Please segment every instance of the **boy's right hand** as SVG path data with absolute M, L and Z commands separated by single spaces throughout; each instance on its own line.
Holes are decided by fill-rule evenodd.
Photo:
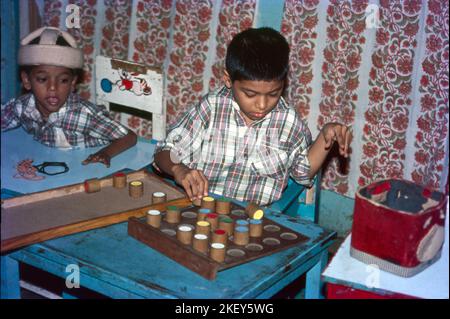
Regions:
M 208 196 L 208 181 L 202 171 L 193 169 L 190 169 L 186 166 L 182 164 L 178 164 L 173 166 L 172 170 L 175 181 L 179 184 L 182 185 L 191 201 L 196 199 L 200 199 L 204 196 Z

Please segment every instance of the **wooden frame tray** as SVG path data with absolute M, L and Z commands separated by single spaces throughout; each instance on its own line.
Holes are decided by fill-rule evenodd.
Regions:
M 263 233 L 262 237 L 256 238 L 250 237 L 249 245 L 243 246 L 236 245 L 232 240 L 232 236 L 228 237 L 226 248 L 227 251 L 224 263 L 218 263 L 207 255 L 197 251 L 190 245 L 186 245 L 180 242 L 175 235 L 170 235 L 162 231 L 171 230 L 173 234 L 179 225 L 184 224 L 189 224 L 195 227 L 197 220 L 196 215 L 200 207 L 190 205 L 181 209 L 182 218 L 180 222 L 175 224 L 170 224 L 164 221 L 165 212 L 162 211 L 162 219 L 160 228 L 155 228 L 148 224 L 144 218 L 139 218 L 133 217 L 129 219 L 128 226 L 128 234 L 133 237 L 207 279 L 212 280 L 216 278 L 217 272 L 229 268 L 269 255 L 294 246 L 309 240 L 309 238 L 284 226 L 265 218 L 262 219 L 263 227 Z M 247 218 L 243 207 L 232 203 L 231 206 L 231 212 L 228 216 L 234 220 Z M 230 251 L 236 252 L 236 250 L 244 252 L 244 256 L 234 256 L 229 254 Z M 184 212 L 191 212 L 195 213 L 195 217 L 190 213 L 190 217 L 183 217 Z M 275 239 L 269 244 L 268 238 Z M 263 250 L 255 250 L 256 246 Z M 273 244 L 278 240 L 280 244 Z M 281 234 L 290 234 L 284 236 Z
M 144 185 L 144 193 L 141 198 L 133 199 L 129 196 L 128 186 L 120 189 L 113 187 L 113 177 L 99 179 L 101 190 L 93 193 L 86 193 L 84 183 L 76 184 L 8 199 L 1 201 L 1 253 L 35 243 L 41 242 L 50 239 L 105 226 L 126 221 L 133 216 L 139 217 L 144 216 L 149 209 L 165 209 L 167 205 L 185 206 L 191 203 L 180 189 L 167 183 L 161 178 L 145 170 L 141 170 L 127 174 L 127 181 L 140 180 Z M 152 192 L 165 192 L 168 202 L 159 204 L 151 204 Z

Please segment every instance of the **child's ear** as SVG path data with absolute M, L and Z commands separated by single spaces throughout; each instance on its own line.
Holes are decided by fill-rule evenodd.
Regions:
M 225 84 L 225 85 L 229 90 L 232 86 L 232 82 L 230 77 L 227 71 L 225 69 L 224 74 L 222 79 Z
M 28 73 L 24 72 L 26 71 L 21 71 L 21 73 L 20 74 L 23 85 L 24 88 L 29 91 L 30 89 L 31 91 L 31 82 Z

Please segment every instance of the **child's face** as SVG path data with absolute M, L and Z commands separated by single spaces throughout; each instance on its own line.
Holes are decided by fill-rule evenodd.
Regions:
M 37 66 L 32 68 L 31 72 L 28 74 L 25 72 L 21 72 L 22 81 L 25 89 L 32 91 L 35 97 L 38 109 L 44 119 L 47 119 L 50 114 L 59 110 L 63 106 L 67 99 L 69 94 L 74 90 L 77 78 L 68 68 L 55 66 Z
M 227 87 L 232 89 L 234 97 L 240 108 L 242 114 L 247 124 L 251 124 L 253 122 L 263 118 L 275 108 L 282 94 L 284 86 L 284 81 L 264 81 L 242 80 L 235 80 L 233 83 L 227 74 L 225 76 L 225 83 Z

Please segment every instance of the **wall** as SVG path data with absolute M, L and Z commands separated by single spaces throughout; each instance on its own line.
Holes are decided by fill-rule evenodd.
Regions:
M 19 91 L 18 72 L 16 60 L 18 46 L 19 30 L 19 15 L 18 2 L 14 0 L 3 0 L 1 2 L 1 103 L 3 104 L 12 98 L 16 96 Z
M 319 217 L 318 221 L 319 225 L 325 228 L 331 229 L 337 232 L 339 237 L 345 237 L 351 230 L 353 218 L 354 199 L 342 195 L 328 190 L 321 190 L 319 210 Z

